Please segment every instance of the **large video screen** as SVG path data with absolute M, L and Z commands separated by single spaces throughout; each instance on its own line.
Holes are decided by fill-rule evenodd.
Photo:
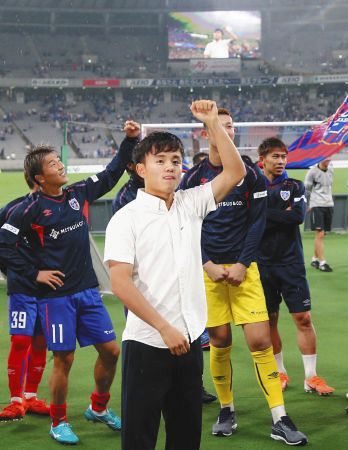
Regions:
M 261 14 L 257 11 L 208 11 L 203 12 L 173 12 L 169 13 L 168 22 L 168 52 L 170 60 L 181 59 L 208 58 L 233 58 L 256 59 L 260 57 L 261 21 Z

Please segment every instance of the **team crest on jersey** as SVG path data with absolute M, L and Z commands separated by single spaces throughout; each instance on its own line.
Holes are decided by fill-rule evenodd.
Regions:
M 281 195 L 282 200 L 286 201 L 289 200 L 290 196 L 290 191 L 285 191 L 281 190 L 280 193 L 280 197 Z
M 77 198 L 73 198 L 69 200 L 69 204 L 71 207 L 73 209 L 77 211 L 80 210 L 80 206 L 77 200 L 75 199 Z

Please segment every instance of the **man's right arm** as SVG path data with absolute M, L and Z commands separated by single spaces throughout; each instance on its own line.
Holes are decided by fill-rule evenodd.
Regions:
M 119 298 L 124 305 L 138 317 L 158 331 L 171 353 L 178 356 L 188 352 L 190 347 L 188 341 L 181 332 L 174 327 L 158 313 L 135 286 L 132 279 L 133 268 L 132 264 L 113 261 L 109 261 L 109 267 L 111 284 L 113 293 Z
M 63 286 L 62 278 L 66 275 L 57 270 L 39 270 L 39 268 L 32 266 L 19 252 L 17 247 L 20 243 L 19 236 L 25 235 L 25 231 L 28 226 L 28 218 L 26 214 L 26 211 L 29 205 L 28 201 L 24 201 L 14 209 L 12 213 L 6 218 L 6 222 L 1 226 L 0 233 L 0 265 L 12 270 L 15 272 L 28 279 L 39 283 L 46 284 L 56 291 L 56 286 Z
M 245 166 L 233 142 L 223 127 L 218 118 L 218 110 L 215 102 L 208 100 L 199 100 L 193 102 L 191 106 L 191 110 L 194 116 L 200 121 L 204 122 L 209 131 L 209 133 L 213 138 L 221 159 L 223 168 L 222 172 L 213 179 L 212 183 L 212 189 L 216 203 L 222 201 L 231 190 L 245 177 L 246 173 Z

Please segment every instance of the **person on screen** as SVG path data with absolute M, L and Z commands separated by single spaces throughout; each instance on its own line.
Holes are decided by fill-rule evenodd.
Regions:
M 213 36 L 213 41 L 209 42 L 206 46 L 204 52 L 204 58 L 229 58 L 229 50 L 230 42 L 238 39 L 235 33 L 233 33 L 230 27 L 225 27 L 224 30 L 220 28 L 215 29 Z M 229 38 L 224 40 L 224 31 L 228 34 Z

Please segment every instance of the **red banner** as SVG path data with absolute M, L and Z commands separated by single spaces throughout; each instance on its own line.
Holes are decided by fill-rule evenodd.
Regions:
M 120 79 L 85 79 L 87 80 L 83 80 L 83 86 L 86 87 L 119 87 L 120 83 Z

